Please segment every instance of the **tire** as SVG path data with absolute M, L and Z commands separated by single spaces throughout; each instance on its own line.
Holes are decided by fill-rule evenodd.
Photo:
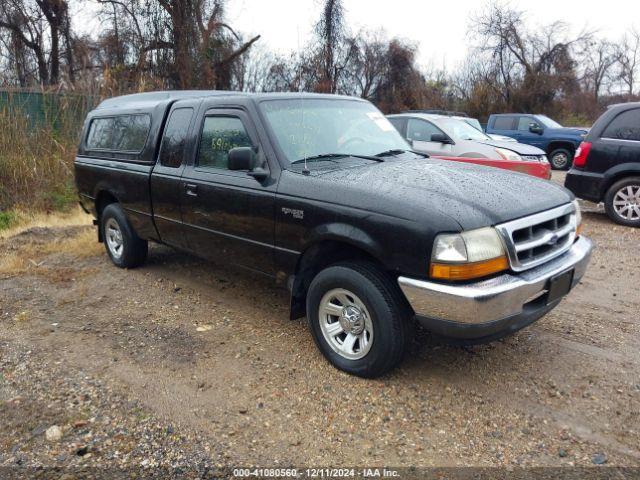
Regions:
M 619 224 L 632 227 L 640 227 L 640 177 L 628 177 L 614 183 L 607 191 L 604 198 L 605 210 L 610 219 Z
M 146 261 L 148 249 L 148 241 L 139 238 L 132 228 L 123 211 L 119 204 L 113 203 L 108 205 L 102 212 L 100 228 L 102 229 L 102 235 L 107 253 L 114 264 L 121 268 L 134 268 L 141 265 Z
M 391 278 L 373 264 L 356 262 L 338 264 L 324 269 L 313 279 L 307 294 L 307 315 L 314 341 L 327 360 L 337 368 L 358 377 L 375 378 L 387 372 L 400 363 L 412 340 L 414 323 L 411 310 L 399 288 Z M 327 313 L 327 302 L 331 304 L 334 315 Z M 358 337 L 356 341 L 347 341 L 348 336 Z M 344 325 L 349 325 L 350 331 L 345 330 Z
M 568 150 L 563 148 L 559 148 L 552 151 L 550 155 L 549 161 L 553 169 L 560 170 L 566 170 L 570 168 L 572 164 L 573 154 Z

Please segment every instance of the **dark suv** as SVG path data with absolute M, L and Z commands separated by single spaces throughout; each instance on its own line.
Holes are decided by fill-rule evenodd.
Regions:
M 640 103 L 626 103 L 612 106 L 598 119 L 576 152 L 573 167 L 568 173 L 564 185 L 577 196 L 595 202 L 603 202 L 608 216 L 617 223 L 629 226 L 640 227 Z

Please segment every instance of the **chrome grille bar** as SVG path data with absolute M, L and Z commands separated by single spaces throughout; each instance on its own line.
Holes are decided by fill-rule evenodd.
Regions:
M 501 235 L 506 248 L 512 271 L 522 271 L 540 265 L 560 255 L 568 250 L 576 239 L 577 221 L 573 204 L 569 204 L 523 218 L 497 225 L 496 228 Z

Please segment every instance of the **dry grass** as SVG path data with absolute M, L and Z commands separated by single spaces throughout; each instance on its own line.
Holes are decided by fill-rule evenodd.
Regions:
M 9 276 L 29 272 L 48 274 L 53 270 L 61 270 L 60 266 L 49 265 L 49 256 L 56 254 L 67 254 L 77 258 L 84 258 L 102 253 L 102 247 L 97 241 L 95 229 L 90 227 L 92 218 L 79 209 L 69 213 L 43 214 L 30 214 L 22 213 L 20 224 L 8 230 L 3 231 L 0 238 L 0 274 Z M 38 236 L 29 231 L 35 228 L 44 229 L 38 231 Z
M 45 227 L 50 228 L 76 226 L 91 225 L 92 221 L 92 217 L 84 212 L 81 208 L 77 207 L 68 211 L 60 212 L 36 212 L 21 210 L 12 211 L 15 213 L 16 220 L 10 228 L 0 231 L 0 239 L 4 239 L 8 238 L 35 227 Z
M 0 111 L 0 210 L 21 207 L 36 210 L 57 210 L 67 208 L 75 201 L 75 192 L 73 184 L 73 161 L 76 150 L 77 141 L 86 109 L 81 96 L 34 93 L 32 100 L 43 100 L 39 105 L 29 103 L 24 94 L 9 94 L 6 105 Z

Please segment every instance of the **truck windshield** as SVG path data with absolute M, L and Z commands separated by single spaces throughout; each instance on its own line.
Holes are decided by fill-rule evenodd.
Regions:
M 325 161 L 329 158 L 335 161 L 350 155 L 371 156 L 392 150 L 411 150 L 410 146 L 401 136 L 389 121 L 374 106 L 367 102 L 344 99 L 332 99 L 296 98 L 261 101 L 260 107 L 273 133 L 280 148 L 289 164 L 307 158 L 311 159 L 309 163 Z
M 548 117 L 544 115 L 537 115 L 535 118 L 542 123 L 545 127 L 550 128 L 563 128 L 562 125 Z

